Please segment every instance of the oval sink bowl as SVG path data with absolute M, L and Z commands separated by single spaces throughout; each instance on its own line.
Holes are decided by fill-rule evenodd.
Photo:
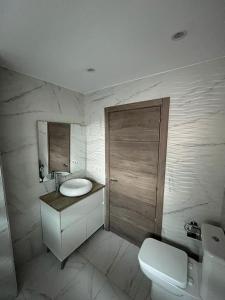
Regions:
M 85 194 L 89 192 L 92 188 L 92 183 L 90 180 L 84 179 L 72 179 L 65 181 L 60 187 L 60 191 L 64 196 L 73 197 L 80 196 Z

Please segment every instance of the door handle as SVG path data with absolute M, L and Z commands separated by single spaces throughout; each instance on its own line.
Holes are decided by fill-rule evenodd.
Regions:
M 118 182 L 118 180 L 116 179 L 112 179 L 114 178 L 110 179 L 110 181 L 114 182 Z

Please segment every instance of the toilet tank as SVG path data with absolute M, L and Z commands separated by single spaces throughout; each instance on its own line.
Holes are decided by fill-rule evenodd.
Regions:
M 225 236 L 223 230 L 219 227 L 208 224 L 203 224 L 201 228 L 202 246 L 203 253 L 202 272 L 202 276 L 200 292 L 201 296 L 203 300 L 225 300 Z

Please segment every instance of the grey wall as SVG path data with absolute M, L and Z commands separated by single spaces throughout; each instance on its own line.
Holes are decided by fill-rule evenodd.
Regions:
M 102 90 L 85 96 L 85 116 L 87 128 L 87 172 L 103 183 L 105 182 L 105 158 L 104 107 L 164 97 L 171 97 L 168 139 L 168 144 L 163 219 L 163 233 L 164 237 L 185 246 L 198 254 L 200 244 L 185 236 L 184 227 L 185 222 L 195 219 L 200 223 L 205 222 L 221 223 L 222 204 L 224 195 L 225 171 L 225 59 L 219 59 L 214 61 L 208 62 L 135 81 Z
M 53 190 L 53 182 L 39 183 L 38 165 L 36 120 L 42 120 L 77 123 L 83 123 L 84 118 L 83 99 L 81 94 L 38 80 L 1 68 L 0 71 L 0 149 L 3 157 L 4 173 L 9 214 L 11 226 L 13 246 L 14 250 L 16 264 L 20 264 L 43 252 L 40 217 L 40 209 L 39 196 Z
M 4 185 L 2 173 L 2 169 L 1 156 L 0 158 L 0 300 L 11 299 L 15 299 L 17 292 L 17 287 L 15 271 L 14 260 L 12 246 L 11 235 L 9 223 L 8 218 L 7 208 L 4 189 Z
M 225 232 L 225 186 L 224 189 L 224 194 L 223 203 L 222 212 L 221 223 L 222 227 L 224 230 Z

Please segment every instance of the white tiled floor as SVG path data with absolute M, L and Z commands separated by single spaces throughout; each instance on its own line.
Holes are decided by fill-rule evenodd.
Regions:
M 66 264 L 64 270 L 60 270 L 60 265 L 57 259 L 50 253 L 46 253 L 34 259 L 19 269 L 18 273 L 18 277 L 20 292 L 16 300 L 43 300 L 51 299 L 57 300 L 61 299 L 70 300 L 150 300 L 150 282 L 141 272 L 139 268 L 137 257 L 139 248 L 135 246 L 111 232 L 107 232 L 101 229 L 97 232 L 75 252 L 71 255 Z

